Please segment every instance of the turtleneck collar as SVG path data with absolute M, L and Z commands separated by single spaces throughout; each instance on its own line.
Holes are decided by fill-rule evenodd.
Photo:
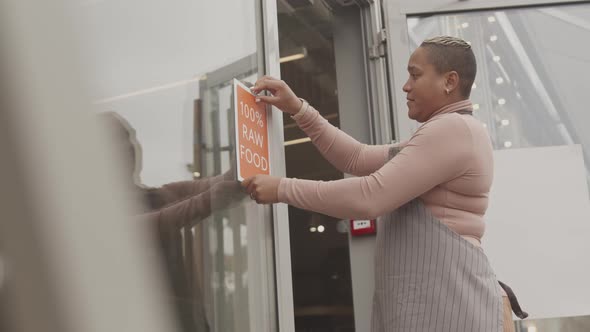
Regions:
M 456 112 L 461 110 L 472 111 L 473 111 L 473 107 L 472 102 L 468 99 L 446 105 L 441 108 L 433 113 L 430 117 L 430 119 L 440 115 L 445 114 Z

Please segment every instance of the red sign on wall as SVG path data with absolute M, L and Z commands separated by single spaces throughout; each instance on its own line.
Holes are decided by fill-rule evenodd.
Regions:
M 266 108 L 264 104 L 255 102 L 256 96 L 244 85 L 234 78 L 234 114 L 235 112 L 237 177 L 241 181 L 252 176 L 260 174 L 270 174 L 269 142 L 268 125 Z
M 374 219 L 372 220 L 350 220 L 350 232 L 352 236 L 360 236 L 365 235 L 376 234 L 376 220 Z

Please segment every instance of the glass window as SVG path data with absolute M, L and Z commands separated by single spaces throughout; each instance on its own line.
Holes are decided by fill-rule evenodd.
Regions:
M 586 78 L 590 75 L 590 50 L 586 41 L 590 34 L 590 5 L 584 4 L 488 11 L 483 11 L 407 18 L 409 43 L 413 51 L 424 39 L 438 35 L 448 35 L 460 37 L 472 43 L 478 63 L 478 72 L 471 96 L 476 115 L 488 129 L 495 149 L 499 150 L 579 144 L 582 148 L 585 165 L 586 180 L 590 185 L 590 115 L 585 99 L 587 92 Z M 590 327 L 590 316 L 568 317 L 517 321 L 517 331 L 587 331 Z M 529 273 L 530 266 L 524 261 L 520 273 Z M 567 301 L 560 306 L 568 307 Z M 560 273 L 571 273 L 562 269 Z M 546 174 L 553 177 L 560 174 Z
M 235 149 L 232 122 L 232 94 L 231 83 L 234 77 L 252 83 L 262 74 L 262 31 L 261 0 L 236 0 L 216 1 L 196 0 L 176 2 L 127 0 L 123 1 L 85 1 L 76 3 L 74 13 L 77 17 L 85 64 L 92 81 L 92 97 L 100 118 L 121 130 L 115 137 L 129 163 L 129 179 L 132 187 L 144 199 L 145 209 L 140 215 L 144 222 L 153 222 L 171 291 L 170 298 L 183 331 L 272 331 L 277 329 L 272 237 L 269 208 L 259 206 L 244 197 L 236 180 L 233 155 Z
M 571 41 L 582 40 L 588 37 L 590 17 L 590 5 L 571 5 L 567 6 L 519 9 L 515 10 L 478 12 L 439 16 L 415 17 L 407 19 L 410 44 L 413 51 L 424 39 L 437 35 L 447 35 L 458 36 L 473 44 L 478 64 L 478 72 L 471 97 L 476 110 L 475 115 L 488 126 L 495 149 L 504 149 L 574 144 L 582 144 L 586 161 L 590 161 L 590 133 L 586 127 L 590 120 L 583 97 L 586 92 L 583 78 L 590 74 L 590 53 L 586 44 Z

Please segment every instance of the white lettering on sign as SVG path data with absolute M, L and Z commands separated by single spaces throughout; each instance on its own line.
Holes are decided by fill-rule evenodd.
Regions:
M 250 89 L 234 78 L 234 85 L 235 147 L 235 151 L 238 180 L 243 180 L 258 174 L 270 174 L 271 163 L 267 112 L 266 105 L 262 104 L 256 102 L 256 96 L 251 93 Z
M 356 230 L 368 228 L 372 227 L 371 226 L 371 224 L 369 220 L 355 220 L 353 223 L 353 229 Z
M 246 160 L 249 164 L 253 164 L 258 168 L 264 171 L 268 170 L 268 160 L 264 157 L 260 156 L 258 153 L 254 152 L 250 149 L 241 144 L 240 145 L 240 157 Z
M 263 146 L 264 139 L 263 135 L 258 132 L 248 128 L 244 123 L 242 126 L 242 134 L 243 138 L 249 141 L 254 143 L 262 148 Z

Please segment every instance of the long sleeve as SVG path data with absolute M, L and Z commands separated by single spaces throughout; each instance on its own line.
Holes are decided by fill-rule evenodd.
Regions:
M 304 102 L 301 109 L 308 108 L 300 118 L 294 117 L 298 125 L 310 138 L 312 142 L 323 156 L 327 160 L 339 170 L 346 173 L 358 176 L 368 175 L 374 172 L 383 166 L 390 158 L 390 150 L 395 148 L 402 147 L 404 143 L 393 145 L 367 145 L 359 142 L 331 124 L 306 102 Z
M 473 154 L 473 140 L 470 130 L 461 118 L 457 116 L 444 116 L 433 119 L 421 126 L 399 153 L 382 167 L 370 175 L 327 182 L 292 179 L 282 179 L 279 186 L 279 201 L 301 208 L 318 212 L 340 218 L 375 218 L 395 209 L 430 190 L 436 186 L 456 178 L 466 172 Z
M 224 181 L 231 180 L 231 171 L 217 176 L 202 179 L 174 182 L 162 186 L 162 191 L 165 192 L 165 198 L 167 204 L 185 199 L 202 193 L 208 190 L 216 184 Z
M 226 181 L 218 180 L 207 189 L 200 193 L 189 196 L 182 200 L 174 201 L 164 201 L 166 205 L 156 210 L 141 215 L 140 217 L 156 220 L 160 227 L 177 228 L 187 224 L 199 221 L 209 216 L 213 211 L 227 207 L 233 202 L 242 198 L 244 196 L 238 181 Z M 159 189 L 161 195 L 168 196 L 167 189 L 163 187 Z
M 207 192 L 205 192 L 154 211 L 142 214 L 139 218 L 144 219 L 153 220 L 158 224 L 161 231 L 167 229 L 177 229 L 190 222 L 203 219 L 210 215 L 212 210 L 211 201 L 211 195 Z

